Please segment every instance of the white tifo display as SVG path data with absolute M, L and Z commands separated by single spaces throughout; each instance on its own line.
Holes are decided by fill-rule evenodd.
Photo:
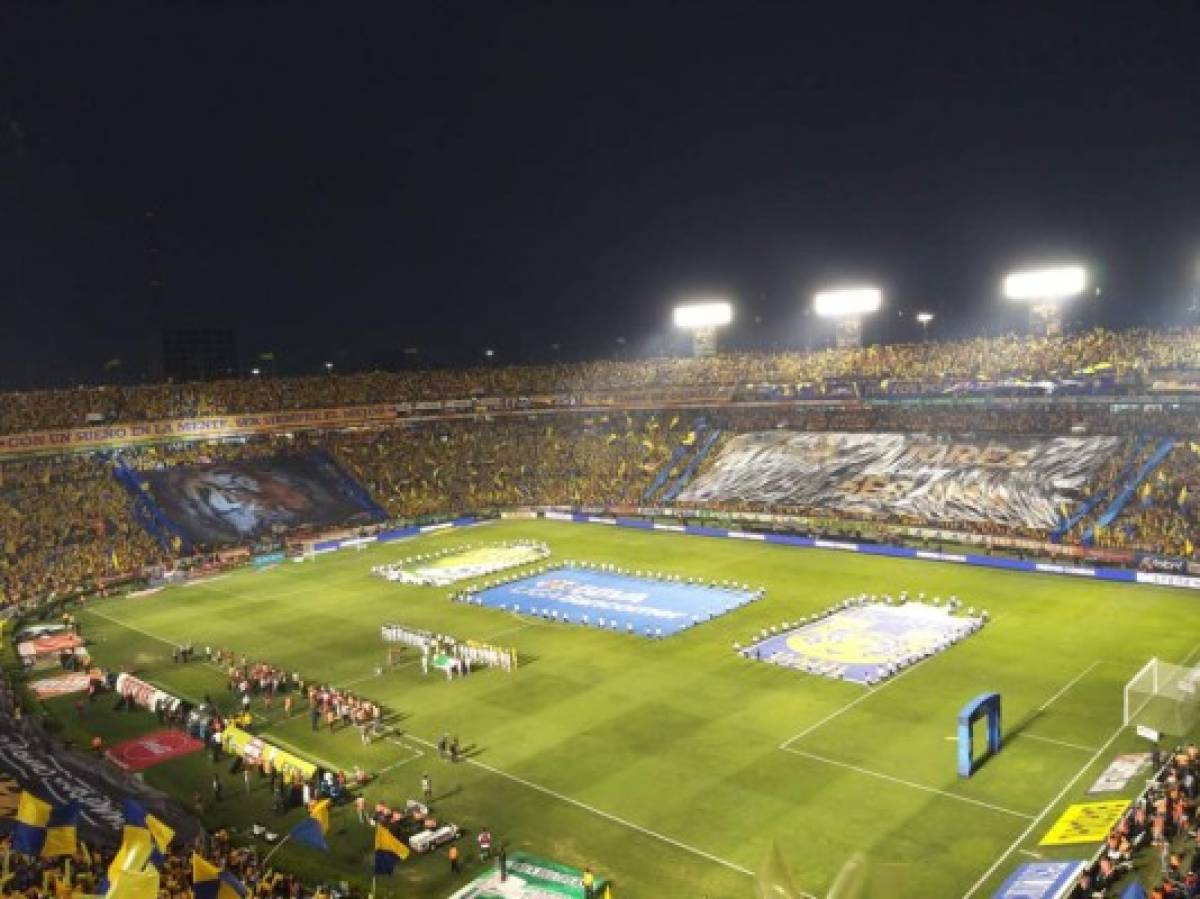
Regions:
M 1190 732 L 1200 719 L 1200 668 L 1171 664 L 1153 657 L 1126 685 L 1124 691 L 1124 725 L 1129 726 L 1140 726 L 1179 737 Z
M 1119 437 L 1090 437 L 953 439 L 921 434 L 776 431 L 745 432 L 729 440 L 716 459 L 676 498 L 680 504 L 741 502 L 869 516 L 907 515 L 933 522 L 993 522 L 1020 527 L 1053 528 L 1060 523 L 1065 510 L 1083 499 L 1086 485 L 1123 443 Z
M 533 541 L 509 541 L 500 543 L 458 546 L 431 553 L 418 555 L 371 568 L 371 573 L 390 581 L 425 586 L 447 586 L 457 582 L 486 576 L 501 571 L 542 561 L 550 556 L 550 549 L 546 544 Z

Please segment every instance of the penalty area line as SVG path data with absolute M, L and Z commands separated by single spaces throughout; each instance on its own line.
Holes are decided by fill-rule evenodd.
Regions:
M 751 878 L 756 876 L 751 870 L 676 839 L 605 811 L 551 789 L 472 758 L 464 758 L 466 763 L 593 814 L 597 816 L 662 842 Z M 431 749 L 435 748 L 435 744 L 408 733 L 405 737 Z
M 1032 815 L 969 797 L 894 776 L 798 749 L 787 748 L 783 751 L 808 759 L 913 789 L 1027 820 L 1032 819 Z
M 1096 660 L 1073 678 L 1051 697 L 1038 707 L 1039 712 L 1046 710 L 1065 694 L 1082 679 L 1102 664 L 1102 660 Z
M 873 697 L 935 657 L 932 655 L 908 667 L 876 688 L 862 692 L 858 697 L 831 712 L 821 719 L 803 730 L 782 742 L 777 748 L 781 750 L 788 750 L 792 744 L 804 738 L 869 698 Z

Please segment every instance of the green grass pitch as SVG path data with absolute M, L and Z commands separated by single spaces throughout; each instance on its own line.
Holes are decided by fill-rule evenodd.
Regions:
M 172 665 L 168 641 L 220 646 L 355 689 L 384 703 L 394 714 L 395 736 L 363 748 L 354 731 L 312 734 L 305 714 L 286 721 L 256 705 L 259 733 L 320 761 L 379 772 L 367 795 L 397 802 L 418 794 L 421 773 L 430 772 L 441 816 L 473 831 L 486 824 L 507 845 L 605 873 L 622 899 L 753 896 L 756 873 L 775 845 L 801 889 L 822 896 L 853 853 L 867 858 L 865 895 L 941 897 L 986 896 L 1028 854 L 1066 858 L 1090 855 L 1035 846 L 1062 806 L 1077 800 L 1114 753 L 1139 748 L 1136 736 L 1121 727 L 1121 686 L 1151 655 L 1179 662 L 1200 652 L 1194 597 L 1187 592 L 679 535 L 550 522 L 509 521 L 234 575 L 149 596 L 98 602 L 80 616 L 99 662 L 134 666 L 149 680 L 194 699 L 209 693 L 230 705 L 221 673 L 203 663 Z M 544 539 L 557 557 L 766 585 L 767 598 L 662 642 L 559 625 L 446 601 L 446 589 L 403 586 L 369 576 L 369 566 L 465 541 Z M 741 659 L 730 648 L 763 627 L 809 614 L 854 593 L 901 591 L 957 596 L 994 616 L 984 631 L 873 690 Z M 452 683 L 411 663 L 376 677 L 385 654 L 378 626 L 389 621 L 515 646 L 525 662 L 518 672 L 485 671 Z M 1006 747 L 967 782 L 955 776 L 955 715 L 966 700 L 987 689 L 1003 693 Z M 310 877 L 369 879 L 370 833 L 347 806 L 335 812 L 332 857 L 285 846 L 280 859 Z M 443 897 L 480 870 L 468 841 L 466 872 L 452 877 L 444 855 L 410 859 L 380 891 L 384 896 Z M 227 779 L 225 800 L 206 811 L 209 825 L 261 821 L 284 833 L 302 813 L 274 819 L 262 784 L 245 797 L 241 780 Z M 77 721 L 70 697 L 49 703 L 78 738 L 99 730 L 111 739 L 156 729 L 149 713 L 114 713 L 102 702 Z M 147 781 L 189 800 L 196 789 L 208 799 L 213 766 L 198 754 L 148 770 Z M 458 765 L 439 761 L 430 744 L 447 730 L 476 752 Z

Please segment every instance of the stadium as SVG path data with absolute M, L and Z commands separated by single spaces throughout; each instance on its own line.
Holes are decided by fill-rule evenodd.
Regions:
M 78 801 L 78 838 L 99 854 L 116 848 L 123 801 L 133 795 L 185 840 L 201 830 L 304 881 L 422 896 L 541 895 L 495 891 L 499 848 L 520 877 L 592 877 L 615 896 L 754 895 L 871 895 L 885 881 L 900 895 L 1014 895 L 1021 879 L 1156 881 L 1162 840 L 1186 856 L 1187 824 L 1171 839 L 1132 825 L 1194 765 L 1197 661 L 1194 481 L 1200 462 L 1189 384 L 1200 332 L 1086 332 L 1070 336 L 593 364 L 585 370 L 522 368 L 294 380 L 288 404 L 271 403 L 255 380 L 190 385 L 212 415 L 188 415 L 171 387 L 17 393 L 2 397 L 9 721 L 1 761 L 16 788 L 53 803 Z M 384 884 L 371 863 L 377 829 L 386 825 L 410 851 Z M 321 850 L 303 841 L 309 810 L 328 798 Z M 130 411 L 101 425 L 70 426 L 102 401 Z M 997 696 L 996 722 L 985 702 L 972 733 L 968 707 L 983 694 Z M 445 869 L 447 846 L 459 847 L 458 872 Z M 265 876 L 242 859 L 229 869 Z M 457 385 L 439 399 L 428 383 Z M 32 762 L 50 741 L 50 765 Z
M 1200 146 L 1196 4 L 1004 5 L 609 3 L 282 4 L 248 0 L 231 4 L 7 4 L 0 126 L 0 899 L 1200 899 Z

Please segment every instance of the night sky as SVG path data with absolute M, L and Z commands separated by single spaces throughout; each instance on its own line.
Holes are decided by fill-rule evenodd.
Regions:
M 402 364 L 409 346 L 423 364 L 476 362 L 492 346 L 498 362 L 588 358 L 678 349 L 668 310 L 678 298 L 718 293 L 738 302 L 730 346 L 806 346 L 829 336 L 804 310 L 815 287 L 842 279 L 880 282 L 889 310 L 868 336 L 911 340 L 915 309 L 934 310 L 936 334 L 954 336 L 1011 326 L 1013 313 L 998 298 L 998 278 L 1014 264 L 1080 258 L 1096 267 L 1103 293 L 1085 302 L 1087 319 L 1115 325 L 1184 322 L 1200 276 L 1200 5 L 1193 2 L 876 4 L 501 3 L 340 5 L 5 3 L 0 18 L 0 291 L 7 314 L 0 335 L 0 377 L 6 385 L 101 379 L 104 360 L 123 360 L 110 378 L 134 379 L 144 371 L 147 333 L 160 323 L 234 326 L 244 358 L 274 350 L 280 372 L 314 371 L 328 358 L 342 370 Z M 158 243 L 162 309 L 151 303 L 150 240 Z

